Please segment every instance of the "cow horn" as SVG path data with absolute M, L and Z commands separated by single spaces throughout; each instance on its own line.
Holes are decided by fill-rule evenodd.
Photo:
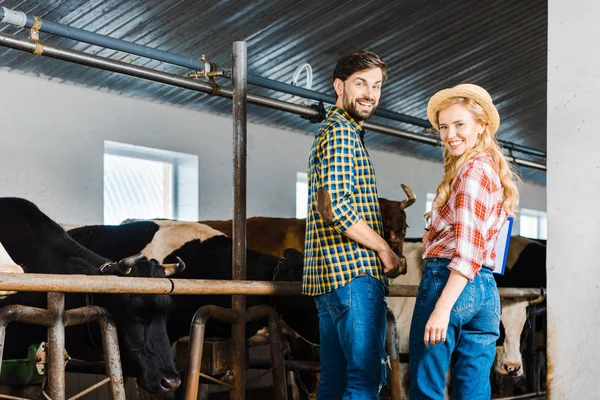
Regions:
M 416 200 L 416 196 L 414 192 L 407 186 L 403 184 L 401 184 L 401 186 L 408 198 L 407 199 L 400 202 L 401 209 L 405 209 L 409 207 L 413 204 L 414 204 Z
M 184 271 L 186 267 L 185 263 L 180 257 L 176 256 L 176 258 L 178 261 L 177 263 L 167 264 L 161 264 L 161 265 L 165 270 L 165 275 L 167 276 L 174 275 L 180 273 Z
M 176 256 L 178 263 L 175 264 L 175 273 L 180 273 L 184 271 L 186 267 L 186 265 L 185 263 L 180 257 Z
M 546 293 L 545 288 L 541 288 L 541 295 L 534 299 L 529 301 L 529 306 L 531 306 L 539 304 L 545 300 Z
M 131 271 L 131 267 L 123 263 L 107 262 L 99 267 L 98 269 L 101 273 L 106 274 L 111 274 L 117 272 L 118 272 L 124 275 L 128 275 Z
M 119 261 L 119 264 L 122 264 L 127 266 L 130 267 L 134 265 L 138 262 L 143 260 L 146 259 L 145 255 L 142 253 L 140 253 L 135 255 L 124 258 Z

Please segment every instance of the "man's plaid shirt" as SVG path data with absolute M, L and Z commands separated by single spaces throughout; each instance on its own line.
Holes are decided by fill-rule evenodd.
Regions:
M 362 140 L 365 130 L 342 109 L 332 106 L 327 118 L 322 124 L 315 138 L 310 154 L 308 170 L 308 204 L 302 294 L 317 296 L 331 291 L 348 283 L 358 275 L 365 273 L 379 280 L 387 287 L 387 279 L 384 274 L 381 262 L 376 252 L 350 239 L 341 233 L 362 219 L 376 232 L 383 235 L 374 168 Z M 328 192 L 331 197 L 333 220 L 331 224 L 326 223 L 317 210 L 316 193 L 321 188 Z
M 499 231 L 507 219 L 508 215 L 502 206 L 503 202 L 503 190 L 499 176 L 489 155 L 485 153 L 481 153 L 466 162 L 459 170 L 456 177 L 451 184 L 451 192 L 448 202 L 441 208 L 436 205 L 437 196 L 433 203 L 429 235 L 424 243 L 425 247 L 423 258 L 431 258 L 435 257 L 453 259 L 448 268 L 457 271 L 472 281 L 483 265 L 493 269 L 495 262 L 495 247 Z

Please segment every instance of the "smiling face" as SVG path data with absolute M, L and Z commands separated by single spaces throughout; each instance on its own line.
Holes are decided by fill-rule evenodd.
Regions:
M 367 70 L 359 71 L 351 75 L 344 81 L 335 78 L 334 85 L 337 95 L 337 99 L 336 106 L 344 109 L 356 122 L 361 123 L 371 117 L 379 102 L 383 80 L 383 72 L 379 67 Z
M 472 113 L 461 103 L 457 103 L 449 106 L 438 113 L 438 122 L 440 135 L 445 148 L 449 151 L 452 156 L 460 156 L 474 147 L 477 143 L 479 136 L 484 132 L 485 126 L 483 123 L 477 121 Z

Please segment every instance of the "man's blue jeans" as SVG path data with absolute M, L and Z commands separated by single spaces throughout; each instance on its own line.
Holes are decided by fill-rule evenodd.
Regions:
M 447 368 L 451 365 L 452 391 L 457 400 L 489 400 L 491 396 L 490 375 L 496 352 L 496 342 L 499 337 L 500 312 L 500 301 L 496 283 L 491 270 L 483 267 L 472 283 L 468 282 L 452 309 L 445 342 L 432 346 L 425 346 L 424 339 L 425 326 L 447 282 L 450 272 L 447 267 L 451 260 L 438 258 L 427 259 L 417 297 L 411 325 L 409 343 L 411 400 L 443 399 Z
M 378 399 L 379 392 L 386 379 L 387 357 L 385 350 L 386 320 L 387 304 L 385 298 L 385 291 L 383 283 L 367 275 L 356 278 L 344 286 L 323 295 L 315 297 L 319 318 L 321 348 L 320 353 L 321 375 L 317 398 L 321 400 Z

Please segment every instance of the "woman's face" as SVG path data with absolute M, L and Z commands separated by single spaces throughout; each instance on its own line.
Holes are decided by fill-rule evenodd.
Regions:
M 471 149 L 476 145 L 478 138 L 484 131 L 485 125 L 477 121 L 474 116 L 466 107 L 459 103 L 450 106 L 439 112 L 438 119 L 438 123 L 441 139 L 446 149 L 454 156 L 459 156 Z

